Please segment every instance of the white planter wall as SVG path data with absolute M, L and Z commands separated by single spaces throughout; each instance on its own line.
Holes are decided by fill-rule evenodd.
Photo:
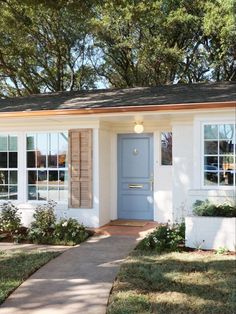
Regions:
M 231 251 L 236 251 L 236 231 L 235 233 L 236 226 L 236 218 L 214 217 L 185 217 L 186 233 L 185 238 L 186 242 L 186 246 L 191 248 L 210 249 L 218 249 L 221 247 L 226 248 Z

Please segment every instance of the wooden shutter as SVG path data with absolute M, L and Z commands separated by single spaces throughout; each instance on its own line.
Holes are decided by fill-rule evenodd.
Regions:
M 77 129 L 69 131 L 69 138 L 70 142 L 69 147 L 69 188 L 69 203 L 70 207 L 75 208 L 91 208 L 92 206 L 92 147 L 92 129 Z

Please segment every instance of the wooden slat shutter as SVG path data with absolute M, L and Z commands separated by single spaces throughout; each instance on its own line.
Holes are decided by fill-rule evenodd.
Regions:
M 69 172 L 70 176 L 69 181 L 69 206 L 73 208 L 91 208 L 92 206 L 92 147 L 92 129 L 75 129 L 69 131 Z

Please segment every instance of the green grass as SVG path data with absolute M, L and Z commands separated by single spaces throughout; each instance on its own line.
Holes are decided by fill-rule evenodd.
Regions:
M 11 252 L 0 251 L 0 304 L 7 298 L 9 294 L 13 291 L 27 278 L 38 269 L 52 259 L 60 254 L 60 252 L 40 252 L 35 250 L 28 252 L 24 253 L 23 251 Z
M 111 294 L 107 313 L 112 314 L 123 314 L 172 313 L 179 314 L 183 313 L 220 314 L 230 314 L 235 313 L 236 305 L 236 271 L 235 256 L 231 255 L 218 255 L 211 253 L 192 252 L 168 253 L 160 255 L 137 250 L 136 249 L 128 258 L 121 268 Z

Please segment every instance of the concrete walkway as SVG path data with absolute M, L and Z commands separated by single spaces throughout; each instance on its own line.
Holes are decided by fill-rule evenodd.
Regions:
M 102 235 L 92 237 L 90 240 L 78 246 L 67 250 L 58 257 L 48 263 L 35 273 L 10 295 L 10 297 L 0 307 L 0 314 L 91 314 L 105 314 L 107 302 L 111 288 L 119 267 L 123 260 L 136 245 L 136 236 L 126 235 Z

